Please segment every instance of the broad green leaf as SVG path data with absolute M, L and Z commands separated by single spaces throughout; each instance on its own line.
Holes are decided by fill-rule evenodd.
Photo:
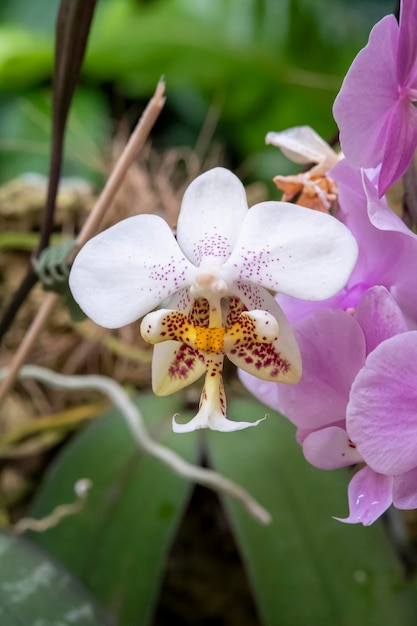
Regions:
M 67 571 L 53 561 L 36 546 L 21 537 L 0 533 L 0 623 L 5 626 L 73 626 L 110 626 L 108 621 L 92 599 L 69 574 Z
M 347 513 L 347 487 L 349 476 L 345 471 L 323 472 L 308 465 L 295 439 L 293 426 L 281 416 L 268 409 L 269 418 L 256 428 L 234 433 L 232 437 L 209 432 L 208 443 L 212 466 L 248 489 L 273 516 L 273 524 L 264 528 L 232 501 L 225 499 L 224 503 L 249 573 L 264 626 L 385 626 L 414 626 L 417 620 L 417 604 L 405 588 L 402 571 L 380 523 L 365 528 L 360 525 L 347 525 L 335 520 L 331 516 L 345 517 Z M 252 399 L 232 402 L 228 413 L 231 419 L 253 420 L 265 413 L 265 407 Z
M 192 485 L 179 477 L 159 461 L 144 454 L 133 440 L 122 417 L 114 410 L 90 425 L 66 447 L 48 471 L 44 482 L 35 500 L 31 513 L 36 517 L 44 516 L 60 503 L 71 501 L 74 483 L 85 476 L 92 480 L 93 486 L 86 507 L 80 514 L 64 520 L 56 527 L 32 538 L 66 565 L 71 572 L 81 580 L 107 609 L 116 616 L 117 626 L 147 626 L 156 601 L 166 556 L 189 495 Z M 172 414 L 182 409 L 174 398 L 143 397 L 138 403 L 149 427 L 157 440 L 175 450 L 185 458 L 194 462 L 198 460 L 197 438 L 194 434 L 182 436 L 173 434 L 171 428 Z

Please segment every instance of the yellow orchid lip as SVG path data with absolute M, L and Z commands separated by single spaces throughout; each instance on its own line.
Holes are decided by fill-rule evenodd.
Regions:
M 249 311 L 238 297 L 232 296 L 221 299 L 215 296 L 209 299 L 202 297 L 194 299 L 188 314 L 175 309 L 161 309 L 146 315 L 141 324 L 141 335 L 147 342 L 154 344 L 171 344 L 178 346 L 172 354 L 171 364 L 164 363 L 165 374 L 155 378 L 154 392 L 159 395 L 168 395 L 178 384 L 182 387 L 193 382 L 204 373 L 205 380 L 198 413 L 188 424 L 179 424 L 174 420 L 173 427 L 176 432 L 186 432 L 190 429 L 207 427 L 223 430 L 232 430 L 253 425 L 248 423 L 243 426 L 226 419 L 226 402 L 222 376 L 224 355 L 227 355 L 233 362 L 238 361 L 238 365 L 255 372 L 262 378 L 278 380 L 283 373 L 287 377 L 290 365 L 282 356 L 274 344 L 278 340 L 279 328 L 276 318 L 267 311 L 256 309 Z

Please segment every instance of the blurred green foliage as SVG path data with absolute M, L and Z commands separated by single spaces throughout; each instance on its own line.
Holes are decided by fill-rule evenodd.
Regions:
M 209 115 L 218 120 L 213 140 L 223 143 L 231 165 L 247 180 L 268 180 L 278 173 L 289 173 L 293 167 L 275 148 L 264 146 L 266 132 L 308 123 L 328 140 L 337 131 L 330 109 L 350 62 L 365 43 L 373 23 L 397 7 L 393 0 L 99 0 L 80 84 L 73 102 L 67 134 L 64 176 L 81 176 L 100 186 L 103 182 L 102 159 L 109 147 L 115 125 L 123 118 L 137 118 L 161 75 L 166 77 L 168 102 L 152 134 L 155 146 L 195 145 Z M 370 529 L 344 526 L 330 517 L 346 512 L 347 473 L 320 473 L 304 461 L 290 425 L 274 415 L 257 428 L 231 435 L 209 433 L 205 440 L 212 465 L 249 489 L 273 514 L 274 522 L 267 530 L 251 520 L 239 506 L 224 498 L 225 507 L 248 572 L 264 626 L 344 624 L 416 624 L 416 608 L 412 589 L 406 587 L 398 559 L 378 523 Z M 35 542 L 61 560 L 119 620 L 118 624 L 151 623 L 167 555 L 192 487 L 137 449 L 117 412 L 113 410 L 76 437 L 47 469 L 45 481 L 33 503 L 32 514 L 41 517 L 70 497 L 75 480 L 90 475 L 96 485 L 83 513 L 36 537 Z M 29 171 L 47 174 L 49 158 L 54 26 L 59 0 L 2 0 L 0 7 L 0 184 Z M 139 404 L 154 435 L 193 462 L 199 459 L 202 441 L 195 435 L 177 438 L 169 429 L 174 410 L 185 408 L 175 399 L 142 398 Z M 231 417 L 252 419 L 264 412 L 258 403 L 231 402 Z
M 394 0 L 332 0 L 256 0 L 99 0 L 79 91 L 91 102 L 78 116 L 86 136 L 105 142 L 110 138 L 111 126 L 103 124 L 104 119 L 138 115 L 161 75 L 166 77 L 168 102 L 154 133 L 157 146 L 195 145 L 209 111 L 219 117 L 215 137 L 226 146 L 232 166 L 239 166 L 244 178 L 269 180 L 275 173 L 287 173 L 292 166 L 273 148 L 264 146 L 264 135 L 271 130 L 280 130 L 294 125 L 309 124 L 328 140 L 337 131 L 331 113 L 332 103 L 351 60 L 366 40 L 373 23 L 396 8 Z M 0 6 L 0 115 L 7 127 L 7 132 L 0 128 L 0 182 L 29 169 L 45 173 L 45 157 L 32 149 L 30 160 L 20 142 L 37 142 L 40 128 L 28 123 L 28 113 L 22 107 L 22 99 L 32 104 L 50 95 L 53 52 L 53 28 L 58 1 L 3 0 Z M 75 172 L 98 182 L 91 167 L 78 163 Z M 17 156 L 9 163 L 10 149 Z M 11 115 L 14 121 L 10 127 L 7 120 Z
M 202 432 L 177 436 L 171 430 L 172 412 L 187 413 L 177 393 L 174 397 L 141 396 L 137 401 L 147 426 L 156 440 L 175 450 L 189 461 L 196 462 L 204 449 L 208 454 L 210 466 L 249 490 L 272 514 L 272 524 L 264 526 L 252 518 L 241 504 L 224 495 L 222 500 L 250 581 L 262 626 L 412 626 L 416 623 L 415 582 L 407 584 L 400 562 L 379 521 L 370 527 L 342 524 L 331 516 L 347 514 L 347 487 L 349 476 L 346 471 L 324 472 L 308 465 L 295 441 L 294 426 L 274 411 L 268 411 L 269 418 L 256 428 L 232 433 Z M 63 563 L 116 619 L 118 626 L 150 626 L 158 598 L 166 559 L 191 491 L 191 485 L 160 463 L 138 449 L 118 411 L 111 410 L 80 433 L 64 448 L 51 465 L 33 503 L 31 515 L 42 518 L 62 502 L 70 500 L 74 483 L 82 477 L 89 477 L 94 484 L 84 510 L 43 533 L 31 534 L 31 540 Z M 236 420 L 253 420 L 264 414 L 266 408 L 253 399 L 241 399 L 230 402 L 228 416 Z M 176 588 L 186 598 L 190 583 L 180 566 L 176 570 L 180 580 Z M 192 579 L 201 583 L 201 561 L 196 561 Z M 218 556 L 218 569 L 229 566 Z
M 11 535 L 1 532 L 0 538 L 0 621 L 5 626 L 45 626 L 49 625 L 70 626 L 75 623 L 79 626 L 111 626 L 103 611 L 97 606 L 94 600 L 67 571 L 34 545 L 21 537 Z

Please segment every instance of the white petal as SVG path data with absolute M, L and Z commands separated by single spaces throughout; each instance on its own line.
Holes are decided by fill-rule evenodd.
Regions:
M 204 429 L 206 428 L 223 432 L 231 432 L 240 430 L 255 426 L 266 419 L 266 416 L 254 422 L 238 422 L 229 420 L 219 411 L 208 413 L 203 407 L 194 418 L 188 422 L 183 424 L 177 422 L 174 415 L 172 422 L 172 428 L 175 433 L 184 433 L 191 432 L 198 429 Z
M 300 126 L 287 129 L 281 132 L 269 132 L 266 137 L 266 143 L 280 148 L 286 157 L 296 163 L 315 163 L 320 164 L 324 172 L 328 170 L 338 162 L 339 158 L 336 152 L 309 126 Z
M 131 323 L 152 309 L 168 296 L 176 292 L 187 283 L 187 277 L 192 267 L 182 253 L 169 227 L 162 218 L 152 215 L 140 215 L 123 220 L 90 240 L 79 252 L 74 262 L 70 276 L 70 287 L 74 297 L 84 312 L 97 323 L 108 328 L 115 328 Z
M 194 264 L 199 265 L 204 256 L 218 258 L 219 264 L 228 258 L 235 242 L 240 225 L 248 210 L 245 190 L 239 179 L 231 172 L 223 168 L 215 168 L 197 177 L 190 185 L 185 192 L 177 225 L 177 238 L 180 246 L 186 255 Z
M 272 290 L 306 300 L 324 300 L 334 295 L 345 285 L 356 261 L 358 250 L 356 241 L 348 229 L 340 222 L 329 215 L 284 202 L 264 202 L 251 208 L 244 221 L 232 254 L 224 266 L 224 270 L 234 270 L 236 280 L 251 282 Z

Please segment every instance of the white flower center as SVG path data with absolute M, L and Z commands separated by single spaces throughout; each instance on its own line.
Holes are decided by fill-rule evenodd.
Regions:
M 233 283 L 233 279 L 229 275 L 222 266 L 214 263 L 212 258 L 205 258 L 197 269 L 193 280 L 190 287 L 190 293 L 194 298 L 203 297 L 210 301 L 214 298 L 220 298 L 230 294 Z

